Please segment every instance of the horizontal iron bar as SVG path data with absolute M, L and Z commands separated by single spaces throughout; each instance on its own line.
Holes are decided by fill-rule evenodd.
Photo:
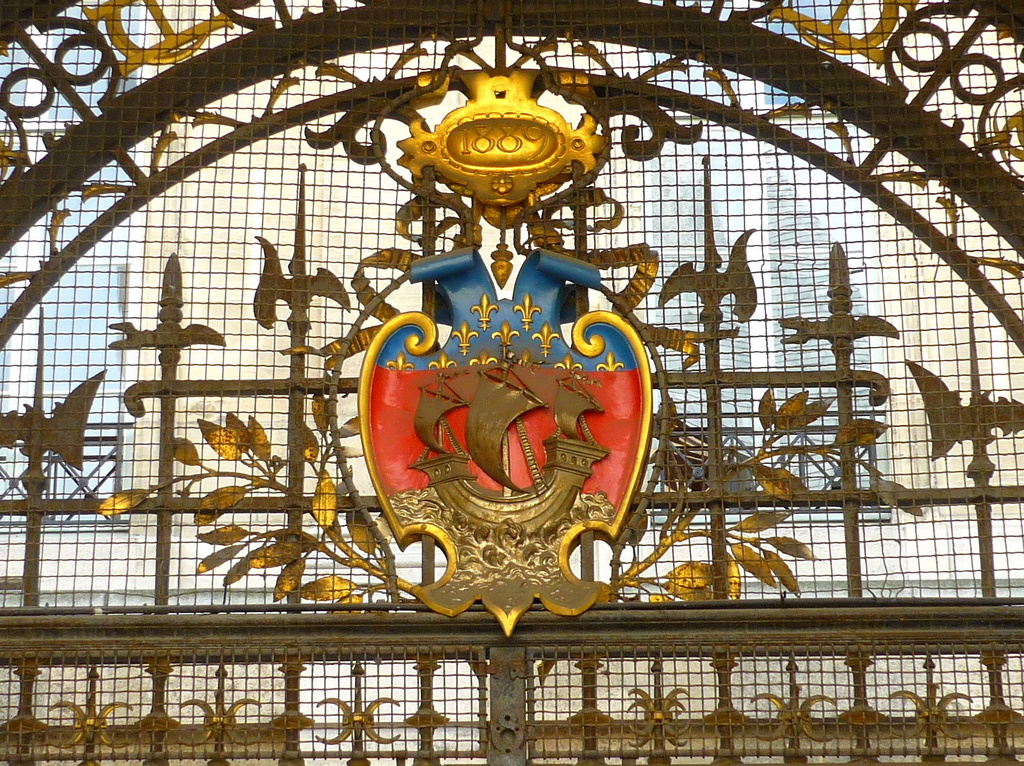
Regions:
M 555 652 L 575 651 L 585 646 L 600 646 L 602 651 L 638 657 L 673 651 L 701 654 L 727 647 L 740 654 L 842 654 L 854 648 L 867 652 L 896 654 L 930 652 L 964 653 L 1013 644 L 1006 652 L 1024 649 L 1024 609 L 1019 606 L 977 606 L 965 601 L 941 600 L 908 604 L 891 599 L 865 599 L 859 601 L 829 600 L 806 605 L 789 600 L 769 606 L 762 602 L 736 606 L 674 605 L 595 609 L 572 620 L 535 610 L 524 616 L 511 639 L 505 639 L 494 617 L 475 610 L 453 619 L 431 614 L 258 614 L 58 615 L 20 610 L 0 616 L 0 662 L 28 651 L 55 662 L 114 661 L 155 653 L 187 659 L 226 652 L 239 661 L 269 661 L 287 654 L 324 657 L 382 652 L 413 656 L 428 647 L 443 652 L 471 653 L 493 645 L 515 645 Z
M 786 501 L 757 492 L 729 493 L 710 495 L 698 492 L 683 493 L 682 504 L 683 509 L 698 509 L 707 505 L 711 500 L 724 504 L 728 508 L 750 508 L 762 506 L 770 500 L 773 507 L 806 508 L 842 507 L 846 503 L 855 502 L 862 507 L 889 507 L 892 499 L 896 499 L 898 507 L 967 506 L 982 503 L 994 504 L 1024 502 L 1024 485 L 980 488 L 973 487 L 932 488 L 913 488 L 889 492 L 883 497 L 869 490 L 850 492 L 833 490 L 796 492 Z M 66 515 L 95 515 L 98 510 L 101 499 L 44 501 L 40 510 L 45 514 Z M 193 498 L 171 498 L 161 501 L 161 505 L 132 509 L 131 515 L 155 514 L 165 509 L 188 515 L 199 511 L 199 497 Z M 232 512 L 268 513 L 285 511 L 285 499 L 278 497 L 255 497 L 241 500 Z M 27 511 L 27 501 L 23 499 L 0 501 L 0 516 L 22 516 Z M 680 499 L 679 493 L 659 492 L 649 496 L 655 505 L 674 506 Z M 310 507 L 311 498 L 305 498 L 303 507 Z M 380 508 L 370 505 L 371 512 L 379 512 Z

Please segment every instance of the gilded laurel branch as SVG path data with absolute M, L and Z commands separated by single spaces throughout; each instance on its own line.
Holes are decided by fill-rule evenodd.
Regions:
M 205 447 L 216 453 L 217 461 L 205 461 L 197 444 L 181 436 L 174 441 L 174 459 L 189 471 L 163 484 L 116 493 L 102 503 L 98 512 L 109 517 L 140 508 L 163 490 L 172 488 L 179 497 L 191 497 L 202 482 L 219 480 L 220 486 L 201 494 L 193 522 L 200 528 L 213 527 L 196 533 L 199 540 L 217 548 L 198 563 L 197 574 L 205 574 L 230 564 L 222 580 L 227 587 L 254 573 L 277 571 L 273 599 L 280 600 L 295 592 L 306 601 L 356 604 L 368 600 L 385 588 L 388 574 L 376 532 L 345 494 L 340 494 L 332 475 L 325 469 L 331 448 L 325 398 L 317 394 L 311 400 L 314 429 L 302 423 L 303 458 L 309 477 L 317 482 L 305 517 L 310 521 L 299 528 L 256 529 L 251 524 L 223 523 L 223 517 L 248 510 L 262 497 L 283 497 L 291 494 L 284 474 L 288 461 L 276 453 L 264 427 L 251 415 L 246 422 L 233 412 L 224 416 L 223 424 L 201 419 L 197 422 Z M 308 579 L 305 574 L 310 561 L 318 556 L 364 576 L 354 579 L 334 574 Z M 358 434 L 358 421 L 353 419 L 339 427 L 340 436 L 347 439 Z M 413 586 L 399 579 L 398 588 L 409 593 Z M 344 448 L 346 458 L 359 454 L 353 448 Z

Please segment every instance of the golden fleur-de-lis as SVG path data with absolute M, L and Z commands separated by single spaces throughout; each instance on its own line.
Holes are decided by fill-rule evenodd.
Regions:
M 546 358 L 550 354 L 553 340 L 560 337 L 559 333 L 554 332 L 548 322 L 545 322 L 540 331 L 532 334 L 532 338 L 540 341 L 543 356 Z
M 386 368 L 389 369 L 401 371 L 410 370 L 414 369 L 414 365 L 408 362 L 404 352 L 399 352 L 395 360 L 386 363 Z
M 524 330 L 528 331 L 532 328 L 533 315 L 541 313 L 542 309 L 534 304 L 530 294 L 526 294 L 520 304 L 514 306 L 514 311 L 522 315 L 522 325 Z
M 596 368 L 599 371 L 611 371 L 613 372 L 625 368 L 624 364 L 617 361 L 613 352 L 609 351 L 604 362 L 597 365 Z
M 558 369 L 575 370 L 581 370 L 583 369 L 581 364 L 574 361 L 571 353 L 567 353 L 561 362 L 556 363 L 554 367 Z
M 480 329 L 485 330 L 489 329 L 490 323 L 490 318 L 493 313 L 498 310 L 498 306 L 490 302 L 488 294 L 483 294 L 478 304 L 471 307 L 471 313 L 475 313 L 479 315 L 479 325 Z
M 437 359 L 428 363 L 428 369 L 443 369 L 457 366 L 457 362 L 449 358 L 446 352 L 442 350 L 439 354 Z
M 71 712 L 74 718 L 73 727 L 74 734 L 69 742 L 58 743 L 58 747 L 69 749 L 84 743 L 88 746 L 94 746 L 100 744 L 114 747 L 115 743 L 108 729 L 108 717 L 116 710 L 132 710 L 132 705 L 115 701 L 99 708 L 97 704 L 97 684 L 100 673 L 93 667 L 89 672 L 85 706 L 83 707 L 68 701 L 62 701 L 50 706 L 51 710 L 65 709 Z M 127 743 L 117 745 L 124 748 Z
M 520 336 L 520 332 L 512 329 L 508 321 L 503 321 L 500 329 L 492 333 L 491 337 L 499 340 L 503 353 L 507 353 L 507 351 L 510 347 L 513 339 Z
M 470 365 L 484 365 L 497 363 L 498 359 L 492 355 L 484 348 L 476 358 L 470 360 Z
M 471 329 L 467 321 L 463 321 L 461 325 L 458 329 L 453 331 L 453 336 L 459 340 L 459 350 L 463 356 L 468 355 L 470 344 L 472 339 L 479 336 L 478 332 Z

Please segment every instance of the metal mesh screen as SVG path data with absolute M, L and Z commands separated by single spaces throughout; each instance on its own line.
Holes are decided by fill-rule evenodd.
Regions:
M 666 765 L 696 758 L 973 760 L 1012 757 L 1021 704 L 1018 638 L 896 637 L 896 617 L 928 603 L 953 611 L 1019 605 L 1024 594 L 1019 434 L 1024 428 L 1021 377 L 1024 113 L 1021 12 L 1011 2 L 676 2 L 472 3 L 112 0 L 102 3 L 14 4 L 0 16 L 0 303 L 0 618 L 19 628 L 63 617 L 152 614 L 172 620 L 148 647 L 55 649 L 41 631 L 24 647 L 0 637 L 3 755 L 13 762 L 116 759 L 347 761 L 537 761 Z M 604 449 L 646 415 L 599 391 L 624 364 L 607 348 L 583 371 L 573 324 L 604 310 L 637 336 L 651 379 L 650 449 L 636 447 L 637 479 L 615 522 L 579 525 L 562 548 L 505 525 L 439 533 L 435 517 L 396 540 L 395 492 L 424 489 L 427 457 L 463 456 L 494 504 L 540 492 L 557 462 L 546 439 L 560 435 Z M 557 553 L 565 582 L 604 583 L 581 608 L 523 587 L 567 618 L 589 608 L 625 627 L 638 615 L 728 615 L 739 632 L 758 630 L 757 616 L 794 608 L 807 629 L 838 608 L 876 609 L 894 621 L 854 640 L 750 643 L 536 638 L 514 645 L 451 645 L 459 625 L 420 617 L 444 584 L 477 566 L 496 590 L 540 572 Z M 414 370 L 414 344 L 384 359 L 385 322 L 415 310 L 438 330 L 430 370 L 547 370 L 594 405 L 542 433 L 539 415 L 516 416 L 501 436 L 503 468 L 488 470 L 462 415 L 441 413 L 422 436 L 409 405 L 369 398 L 366 368 Z M 284 650 L 258 637 L 276 619 L 308 611 L 415 627 L 405 645 Z M 478 301 L 460 327 L 440 277 L 421 278 L 422 263 L 468 249 L 501 307 Z M 514 292 L 535 252 L 591 267 L 553 317 Z M 257 652 L 176 645 L 175 630 L 231 624 L 229 613 L 256 615 Z M 415 478 L 386 492 L 370 460 Z M 485 588 L 443 612 L 497 608 Z M 522 625 L 556 626 L 537 601 Z M 505 98 L 517 112 L 472 112 Z M 986 622 L 965 617 L 966 633 L 985 633 Z

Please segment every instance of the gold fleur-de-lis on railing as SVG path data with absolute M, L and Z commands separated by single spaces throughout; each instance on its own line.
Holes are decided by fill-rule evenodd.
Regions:
M 60 748 L 69 749 L 84 743 L 88 755 L 96 744 L 102 744 L 111 747 L 126 747 L 130 742 L 124 742 L 116 745 L 108 730 L 108 717 L 118 709 L 131 710 L 132 706 L 126 703 L 112 702 L 97 710 L 96 698 L 97 694 L 96 688 L 99 674 L 95 667 L 89 670 L 85 708 L 65 700 L 50 706 L 50 710 L 65 709 L 74 715 L 74 735 L 69 742 L 59 744 Z
M 218 680 L 213 705 L 198 699 L 191 699 L 182 703 L 182 707 L 199 707 L 204 714 L 203 727 L 203 738 L 193 743 L 198 746 L 213 740 L 216 752 L 222 752 L 226 743 L 245 745 L 252 744 L 253 740 L 236 736 L 234 731 L 238 726 L 237 714 L 244 708 L 251 705 L 258 707 L 263 703 L 251 698 L 245 698 L 237 701 L 228 706 L 226 702 L 226 686 L 227 670 L 222 663 L 215 674 Z
M 901 690 L 891 694 L 889 699 L 903 699 L 911 702 L 915 708 L 915 726 L 911 736 L 923 736 L 926 749 L 932 752 L 938 751 L 940 735 L 954 739 L 964 739 L 968 736 L 950 728 L 949 715 L 949 706 L 957 700 L 970 702 L 972 698 L 965 694 L 956 692 L 939 696 L 939 686 L 934 679 L 935 662 L 929 655 L 924 662 L 926 673 L 926 692 L 924 698 L 909 690 Z
M 375 713 L 383 704 L 398 705 L 396 701 L 390 698 L 380 698 L 369 704 L 364 711 L 362 697 L 362 676 L 366 674 L 361 665 L 356 665 L 353 669 L 355 684 L 352 706 L 337 698 L 327 698 L 317 703 L 317 708 L 331 703 L 341 710 L 342 717 L 339 735 L 331 738 L 317 737 L 318 741 L 327 744 L 339 744 L 352 737 L 355 751 L 361 753 L 365 739 L 379 744 L 390 744 L 398 741 L 399 737 L 383 738 L 376 728 Z
M 471 313 L 475 313 L 479 315 L 479 325 L 480 329 L 485 330 L 489 329 L 490 323 L 490 318 L 493 313 L 498 310 L 498 306 L 492 303 L 487 294 L 483 294 L 478 304 L 471 307 Z
M 595 367 L 599 371 L 611 371 L 613 372 L 625 368 L 624 364 L 617 361 L 613 352 L 609 351 L 607 355 L 604 363 L 600 363 Z
M 513 339 L 520 336 L 520 332 L 512 329 L 509 321 L 503 321 L 500 329 L 492 333 L 491 337 L 499 340 L 502 349 L 503 355 L 507 355 L 508 349 L 510 348 Z
M 553 340 L 561 337 L 560 334 L 553 331 L 548 322 L 545 322 L 540 331 L 532 334 L 532 338 L 540 341 L 543 356 L 546 358 L 550 354 Z
M 386 368 L 394 370 L 403 371 L 414 369 L 414 365 L 408 362 L 404 352 L 399 352 L 395 360 L 386 363 Z
M 629 706 L 630 711 L 638 709 L 643 712 L 643 719 L 631 727 L 636 736 L 636 741 L 630 744 L 638 749 L 651 742 L 654 750 L 654 758 L 650 759 L 660 763 L 664 757 L 666 742 L 678 747 L 685 743 L 684 737 L 688 728 L 677 721 L 676 714 L 685 712 L 685 706 L 679 697 L 687 695 L 686 691 L 678 688 L 673 689 L 666 694 L 664 690 L 663 665 L 659 659 L 652 663 L 653 695 L 642 689 L 634 688 L 629 693 L 638 699 Z
M 498 359 L 492 355 L 484 348 L 476 358 L 470 360 L 470 365 L 484 365 L 497 363 Z
M 557 369 L 574 370 L 581 370 L 583 369 L 582 365 L 574 360 L 571 353 L 567 353 L 561 362 L 557 363 L 553 366 Z
M 428 369 L 443 369 L 457 366 L 457 362 L 450 359 L 446 352 L 443 349 L 439 354 L 437 359 L 428 363 Z
M 814 695 L 801 700 L 801 688 L 797 683 L 797 666 L 794 660 L 790 659 L 786 667 L 789 677 L 788 700 L 772 693 L 761 693 L 752 698 L 752 702 L 769 701 L 778 711 L 776 727 L 758 737 L 770 742 L 786 737 L 788 748 L 794 751 L 799 749 L 801 737 L 806 737 L 817 742 L 825 742 L 829 739 L 815 730 L 816 721 L 811 714 L 815 706 L 822 703 L 836 704 L 833 698 L 823 695 Z
M 524 330 L 528 331 L 532 328 L 533 315 L 541 313 L 542 309 L 534 304 L 530 294 L 526 294 L 523 298 L 522 302 L 514 307 L 514 312 L 522 314 L 522 325 Z
M 468 355 L 470 344 L 472 339 L 479 336 L 478 332 L 471 329 L 467 321 L 463 321 L 459 328 L 452 333 L 454 337 L 458 339 L 460 352 L 464 356 Z

